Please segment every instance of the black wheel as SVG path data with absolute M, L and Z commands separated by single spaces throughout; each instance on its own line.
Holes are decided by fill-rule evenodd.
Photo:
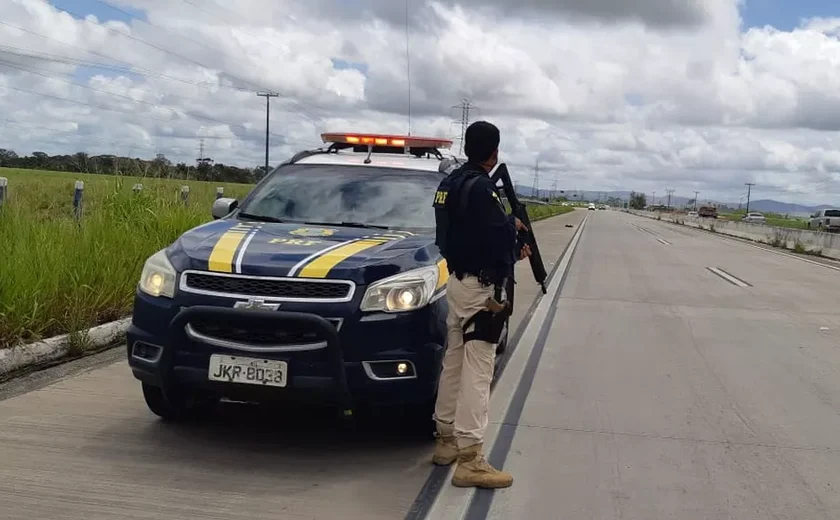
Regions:
M 202 418 L 211 415 L 219 401 L 217 398 L 189 392 L 174 390 L 165 393 L 161 388 L 142 383 L 142 388 L 144 399 L 149 409 L 164 420 L 176 422 Z

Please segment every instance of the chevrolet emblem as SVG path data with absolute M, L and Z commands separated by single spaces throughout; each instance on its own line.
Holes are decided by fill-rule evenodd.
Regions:
M 257 310 L 262 310 L 275 311 L 280 307 L 280 303 L 266 303 L 264 299 L 250 298 L 246 301 L 239 301 L 234 304 L 234 309 Z

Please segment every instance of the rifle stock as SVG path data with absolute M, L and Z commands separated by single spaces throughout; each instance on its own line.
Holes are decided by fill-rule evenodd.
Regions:
M 547 292 L 545 284 L 548 276 L 543 263 L 532 225 L 525 206 L 519 199 L 516 193 L 507 168 L 506 164 L 500 163 L 491 178 L 495 184 L 501 179 L 503 189 L 505 196 L 511 207 L 512 214 L 518 218 L 528 228 L 527 232 L 522 231 L 521 234 L 524 234 L 524 242 L 529 245 L 531 252 L 529 259 L 531 269 L 535 279 L 542 289 L 543 295 Z

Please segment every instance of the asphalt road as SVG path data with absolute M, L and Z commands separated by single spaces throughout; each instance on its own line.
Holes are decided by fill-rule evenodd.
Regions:
M 271 415 L 231 406 L 214 423 L 197 426 L 174 426 L 161 423 L 147 408 L 119 349 L 0 386 L 0 519 L 11 520 L 227 519 L 281 518 L 286 519 L 402 519 L 429 475 L 432 444 L 404 427 L 396 417 L 365 418 L 355 431 L 338 430 L 331 417 L 317 415 L 306 418 L 282 410 Z M 580 211 L 535 224 L 546 266 L 550 271 L 586 213 Z M 517 308 L 512 320 L 514 330 L 538 293 L 526 261 L 518 266 Z
M 587 222 L 557 304 L 533 382 L 515 423 L 506 425 L 515 431 L 504 464 L 516 477 L 512 489 L 477 494 L 466 518 L 661 519 L 840 519 L 840 314 L 836 310 L 840 272 L 697 231 L 616 212 L 595 212 Z

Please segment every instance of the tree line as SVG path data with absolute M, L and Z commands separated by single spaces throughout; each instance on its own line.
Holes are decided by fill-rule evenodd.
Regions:
M 0 148 L 0 167 L 67 172 L 161 178 L 238 183 L 255 183 L 265 175 L 264 165 L 253 168 L 242 168 L 215 162 L 208 158 L 200 160 L 194 165 L 181 162 L 174 164 L 163 154 L 158 154 L 152 160 L 111 155 L 98 155 L 92 156 L 84 152 L 80 152 L 70 155 L 51 155 L 38 151 L 22 156 L 12 150 Z

